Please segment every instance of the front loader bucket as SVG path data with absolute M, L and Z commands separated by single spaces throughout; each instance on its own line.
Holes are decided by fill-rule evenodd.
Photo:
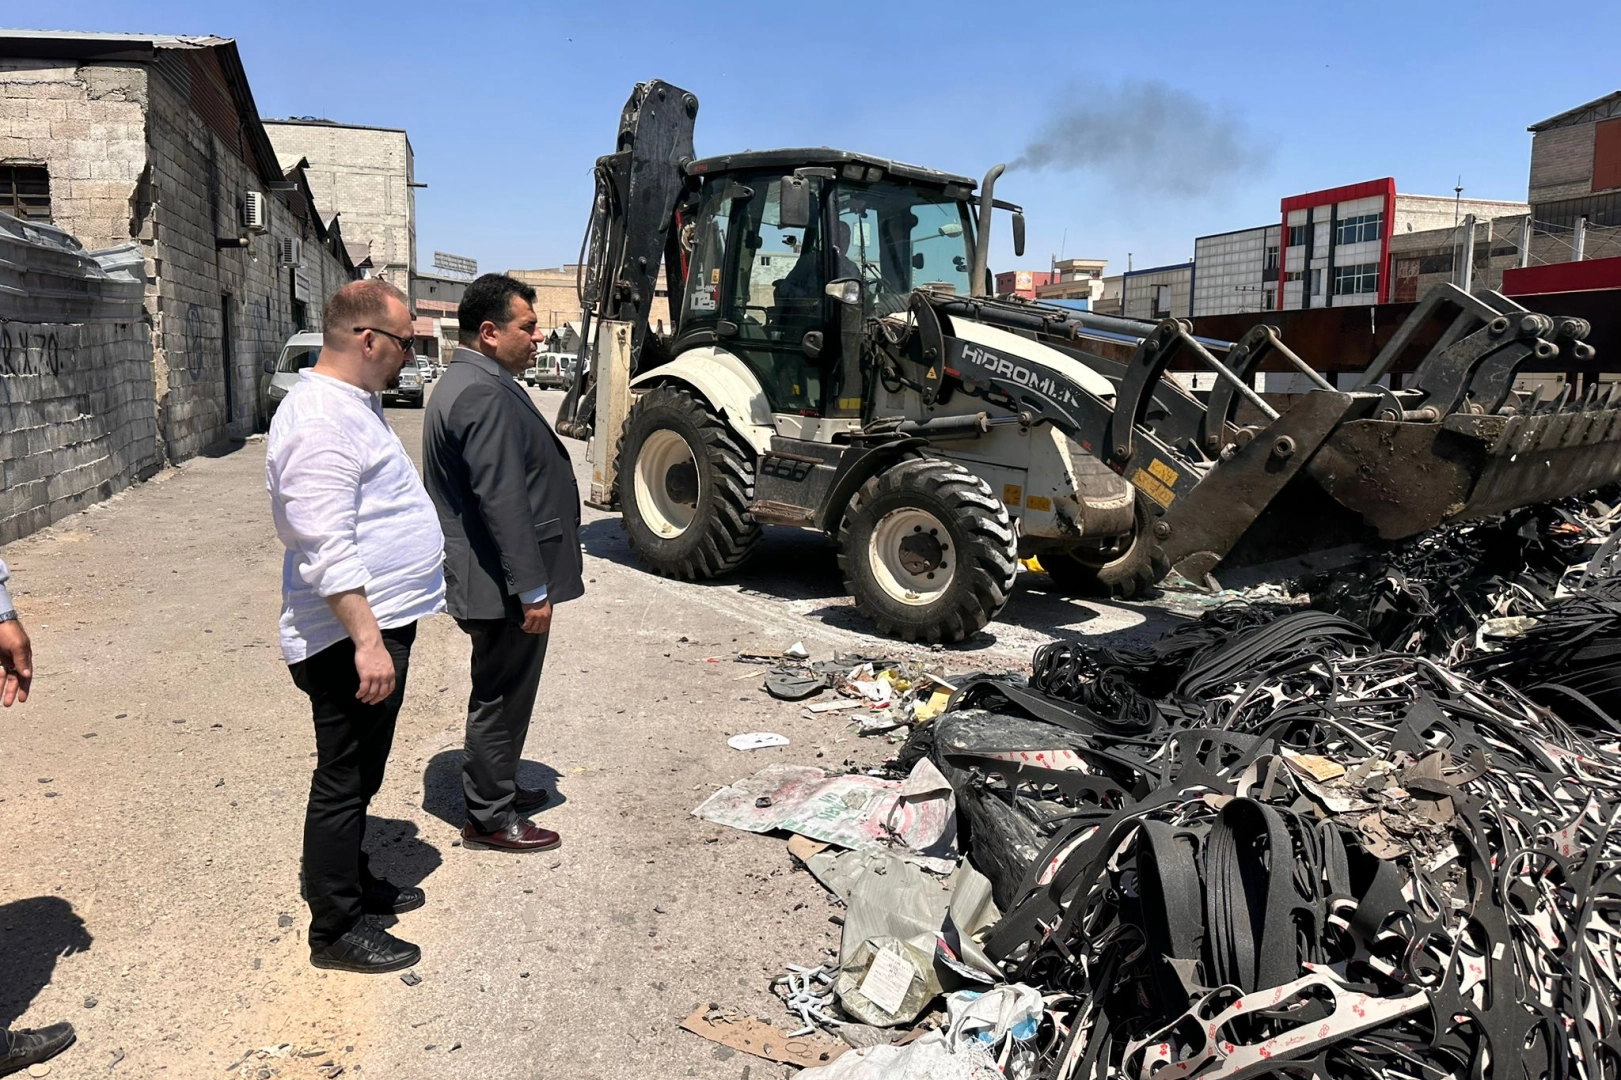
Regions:
M 1484 517 L 1577 494 L 1621 479 L 1621 409 L 1596 405 L 1523 416 L 1451 414 L 1439 422 L 1420 423 L 1361 420 L 1344 423 L 1333 432 L 1308 466 L 1308 473 L 1333 499 L 1360 516 L 1385 539 L 1400 539 L 1448 522 Z
M 964 390 L 1016 414 L 1022 424 L 1049 421 L 1132 483 L 1160 515 L 1153 526 L 1154 561 L 1197 581 L 1223 563 L 1297 555 L 1355 540 L 1404 538 L 1453 521 L 1484 517 L 1621 482 L 1621 385 L 1547 398 L 1515 390 L 1516 375 L 1533 360 L 1541 370 L 1589 369 L 1594 355 L 1585 321 L 1536 314 L 1494 292 L 1471 295 L 1447 284 L 1430 291 L 1352 388 L 1341 390 L 1285 345 L 1275 327 L 1262 324 L 1231 344 L 1193 337 L 1190 323 L 1173 318 L 1154 324 L 1095 314 L 964 298 L 914 297 L 915 353 L 931 373 L 933 356 L 945 359 L 940 370 Z M 1281 362 L 1314 387 L 1281 413 L 1252 388 L 1256 372 Z M 1064 350 L 1064 359 L 1021 354 L 1013 339 L 969 341 L 947 328 L 965 320 L 1004 326 Z M 1216 386 L 1201 400 L 1167 377 L 1168 371 L 1191 367 L 1214 373 Z M 1107 360 L 1087 344 L 1098 336 L 1137 341 L 1129 361 Z M 1107 379 L 1114 394 L 1096 393 L 1064 371 L 1076 359 Z M 1386 375 L 1419 354 L 1401 390 L 1388 389 Z
M 1585 322 L 1538 315 L 1493 292 L 1474 297 L 1448 285 L 1432 291 L 1364 374 L 1356 391 L 1313 390 L 1213 466 L 1186 502 L 1167 508 L 1164 553 L 1186 576 L 1208 572 L 1243 537 L 1247 547 L 1278 553 L 1291 547 L 1309 551 L 1311 534 L 1301 516 L 1338 506 L 1388 541 L 1407 537 L 1449 522 L 1484 517 L 1568 496 L 1621 480 L 1621 388 L 1573 399 L 1568 390 L 1553 400 L 1514 391 L 1515 375 L 1528 360 L 1586 362 L 1592 359 Z M 1298 369 L 1316 375 L 1283 348 L 1271 328 L 1262 327 L 1231 349 L 1228 364 L 1240 379 L 1247 378 L 1264 353 L 1281 351 Z M 1378 385 L 1405 350 L 1428 348 L 1403 390 L 1393 392 Z M 1204 431 L 1234 432 L 1229 395 L 1214 395 Z M 1302 483 L 1316 485 L 1330 504 L 1301 488 Z

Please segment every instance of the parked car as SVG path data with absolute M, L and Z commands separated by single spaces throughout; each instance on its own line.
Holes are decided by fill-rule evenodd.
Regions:
M 427 362 L 424 358 L 417 357 L 415 363 L 407 364 L 401 371 L 395 385 L 382 391 L 385 405 L 391 402 L 403 403 L 415 408 L 422 408 L 425 400 L 427 379 L 425 375 L 424 366 Z
M 541 388 L 561 389 L 567 386 L 570 378 L 565 371 L 563 363 L 566 354 L 552 353 L 541 353 L 537 357 L 534 365 L 526 372 L 525 381 L 531 385 Z
M 263 368 L 266 378 L 264 394 L 272 415 L 290 390 L 298 381 L 302 370 L 315 364 L 319 356 L 322 345 L 322 334 L 318 332 L 301 332 L 291 336 L 284 346 L 277 360 L 266 361 Z

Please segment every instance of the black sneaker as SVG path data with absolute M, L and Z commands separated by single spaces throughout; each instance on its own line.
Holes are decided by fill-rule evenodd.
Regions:
M 10 1032 L 10 1050 L 0 1057 L 0 1076 L 9 1075 L 46 1061 L 60 1053 L 75 1041 L 76 1035 L 70 1023 L 59 1023 L 40 1029 L 18 1029 Z
M 404 913 L 421 908 L 425 903 L 425 892 L 419 888 L 396 886 L 389 882 L 378 880 L 364 890 L 361 901 L 362 911 L 367 914 L 383 915 Z
M 415 966 L 422 958 L 419 947 L 396 937 L 366 918 L 362 918 L 352 929 L 331 945 L 311 948 L 311 962 L 314 967 L 362 973 L 387 973 Z

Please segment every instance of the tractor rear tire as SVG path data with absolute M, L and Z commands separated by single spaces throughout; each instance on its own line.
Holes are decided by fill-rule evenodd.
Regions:
M 1017 567 L 1017 541 L 1007 509 L 983 480 L 958 465 L 936 458 L 904 460 L 864 483 L 844 516 L 839 538 L 839 566 L 859 611 L 871 619 L 880 632 L 911 642 L 958 643 L 980 630 L 1000 612 L 1010 596 Z
M 615 494 L 632 549 L 646 566 L 660 575 L 687 580 L 710 579 L 735 569 L 747 559 L 761 536 L 761 528 L 748 511 L 754 484 L 754 466 L 735 435 L 707 403 L 683 389 L 667 386 L 651 389 L 635 401 L 619 440 Z
M 1058 590 L 1069 595 L 1117 599 L 1130 599 L 1143 595 L 1169 572 L 1169 564 L 1155 554 L 1155 547 L 1151 541 L 1153 525 L 1156 518 L 1140 490 L 1136 496 L 1135 522 L 1132 533 L 1120 539 L 1117 544 L 1097 550 L 1083 548 L 1042 553 L 1039 558 L 1042 569 L 1048 573 Z

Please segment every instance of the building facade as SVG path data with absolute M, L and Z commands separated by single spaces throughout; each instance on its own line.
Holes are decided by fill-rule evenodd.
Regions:
M 1277 289 L 1280 273 L 1280 226 L 1275 224 L 1200 237 L 1195 240 L 1195 274 L 1192 298 L 1192 314 L 1196 316 L 1268 310 L 1277 308 Z
M 1530 262 L 1553 263 L 1621 256 L 1621 91 L 1617 91 L 1530 126 L 1533 135 L 1528 196 L 1536 226 Z
M 566 264 L 555 268 L 526 270 L 514 269 L 506 271 L 509 275 L 534 288 L 537 294 L 534 306 L 541 328 L 559 328 L 572 321 L 578 322 L 582 312 L 578 289 L 579 264 Z M 662 265 L 655 284 L 655 294 L 649 316 L 649 325 L 657 332 L 668 332 L 674 327 L 670 317 L 668 290 Z M 783 274 L 791 267 L 792 256 L 784 256 L 780 265 Z M 774 258 L 768 253 L 759 256 L 764 259 Z
M 1452 197 L 1397 194 L 1394 178 L 1386 178 L 1287 197 L 1282 200 L 1281 289 L 1278 298 L 1278 309 L 1367 305 L 1390 302 L 1393 286 L 1389 269 L 1392 238 L 1397 234 L 1459 227 L 1470 214 L 1480 221 L 1527 213 L 1526 203 Z
M 1014 270 L 995 274 L 994 279 L 995 294 L 999 297 L 1019 296 L 1025 299 L 1035 299 L 1040 288 L 1052 284 L 1057 276 L 1052 271 Z
M 415 194 L 414 154 L 405 130 L 344 124 L 325 119 L 299 118 L 262 121 L 276 154 L 287 164 L 302 158 L 308 162 L 308 176 L 316 200 L 327 212 L 339 215 L 354 262 L 366 276 L 382 278 L 411 296 L 410 279 L 416 268 Z
M 222 38 L 0 31 L 0 189 L 0 211 L 61 228 L 92 252 L 134 242 L 144 261 L 144 320 L 150 325 L 154 390 L 162 453 L 168 461 L 182 460 L 227 437 L 247 436 L 265 420 L 262 368 L 294 330 L 318 324 L 325 299 L 350 277 L 333 235 L 321 223 L 297 169 L 283 170 L 264 132 L 234 42 Z
M 1122 315 L 1129 318 L 1154 321 L 1172 317 L 1190 317 L 1196 264 L 1189 262 L 1130 271 L 1121 276 Z

